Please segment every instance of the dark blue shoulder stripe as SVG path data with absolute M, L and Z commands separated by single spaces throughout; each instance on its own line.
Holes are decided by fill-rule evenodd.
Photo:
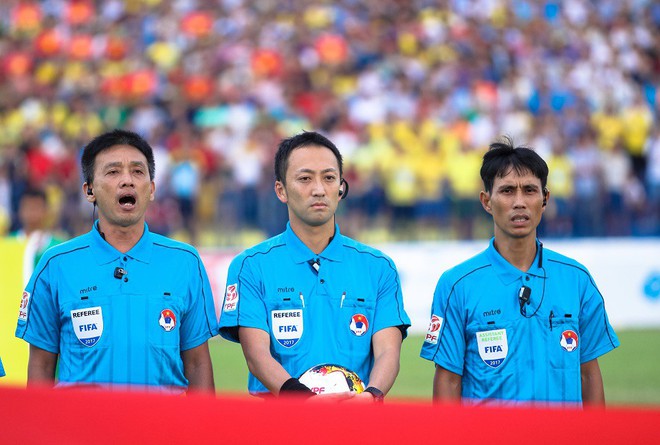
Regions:
M 237 274 L 237 282 L 241 282 L 241 276 L 246 261 L 250 258 L 252 258 L 258 255 L 266 255 L 272 251 L 273 249 L 283 247 L 287 245 L 283 241 L 281 244 L 277 244 L 272 246 L 267 250 L 262 252 L 263 251 L 257 251 L 245 256 L 242 261 L 239 270 Z M 236 318 L 237 324 L 237 328 L 240 327 L 240 309 L 241 305 L 240 292 L 239 288 L 239 299 L 236 311 L 237 311 Z M 224 301 L 225 296 L 223 299 L 223 307 L 224 305 Z
M 200 280 L 203 300 L 202 303 L 204 310 L 207 327 L 211 336 L 215 335 L 214 334 L 214 330 L 209 322 L 209 315 L 207 310 L 206 297 L 203 284 L 204 282 L 202 271 L 202 262 L 200 257 L 193 252 L 188 249 L 183 248 L 174 246 L 170 246 L 156 242 L 153 243 L 153 244 L 164 248 L 186 252 L 195 258 L 197 262 L 198 271 L 198 275 Z M 213 316 L 215 320 L 215 313 Z
M 33 286 L 30 291 L 31 296 L 28 304 L 31 307 L 34 296 L 34 291 L 37 283 L 41 275 L 47 268 L 50 262 L 55 258 L 60 256 L 69 254 L 81 250 L 86 249 L 90 247 L 89 243 L 88 245 L 81 246 L 73 248 L 67 251 L 58 253 L 49 258 L 46 263 L 41 269 L 33 281 Z M 28 315 L 25 327 L 21 336 L 23 338 L 28 329 L 28 326 L 30 321 L 30 317 Z
M 446 318 L 447 311 L 451 297 L 454 295 L 454 291 L 457 284 L 470 275 L 480 270 L 488 267 L 492 267 L 491 263 L 478 267 L 466 273 L 462 276 L 457 279 L 453 284 L 449 295 L 447 299 L 447 302 L 444 308 L 445 320 L 442 327 L 442 332 L 439 334 L 435 352 L 432 358 L 434 362 L 439 350 L 441 343 L 441 338 L 446 326 L 451 321 Z
M 548 259 L 548 261 L 560 264 L 574 268 L 581 271 L 586 275 L 600 297 L 602 301 L 603 309 L 603 319 L 602 321 L 605 326 L 605 331 L 612 346 L 612 347 L 616 347 L 610 333 L 610 329 L 607 328 L 607 320 L 606 316 L 604 298 L 599 289 L 588 270 L 575 264 L 570 263 L 553 259 Z

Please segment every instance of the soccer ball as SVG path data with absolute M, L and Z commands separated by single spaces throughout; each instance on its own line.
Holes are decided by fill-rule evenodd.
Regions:
M 335 394 L 353 392 L 358 394 L 364 391 L 364 384 L 356 373 L 342 366 L 333 364 L 323 364 L 314 366 L 306 371 L 300 376 L 299 381 L 317 394 Z

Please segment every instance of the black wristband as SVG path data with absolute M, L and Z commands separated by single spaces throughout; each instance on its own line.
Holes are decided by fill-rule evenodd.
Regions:
M 317 395 L 303 384 L 296 378 L 292 377 L 283 383 L 280 389 L 280 395 L 283 393 L 297 393 L 297 395 L 310 396 Z
M 365 388 L 364 392 L 367 392 L 371 394 L 374 398 L 376 402 L 382 402 L 385 396 L 383 392 L 377 388 L 372 386 Z

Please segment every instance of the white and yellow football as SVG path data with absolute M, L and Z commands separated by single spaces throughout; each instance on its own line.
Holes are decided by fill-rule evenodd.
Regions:
M 304 372 L 299 379 L 300 382 L 309 388 L 315 393 L 319 395 L 324 394 L 337 394 L 351 392 L 359 394 L 365 390 L 364 384 L 356 373 L 342 366 L 333 364 L 321 364 L 313 367 Z

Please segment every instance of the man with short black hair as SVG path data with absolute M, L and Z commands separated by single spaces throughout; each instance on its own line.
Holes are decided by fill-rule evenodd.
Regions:
M 275 192 L 279 200 L 288 206 L 289 220 L 285 232 L 243 252 L 233 260 L 229 268 L 226 291 L 220 323 L 222 337 L 241 343 L 250 373 L 248 387 L 251 394 L 315 394 L 297 379 L 305 371 L 314 366 L 328 363 L 342 366 L 356 373 L 368 386 L 364 393 L 355 396 L 355 400 L 381 400 L 393 385 L 399 370 L 400 347 L 410 323 L 404 309 L 398 272 L 392 260 L 381 252 L 342 235 L 335 221 L 335 210 L 348 191 L 348 185 L 342 177 L 342 157 L 336 146 L 320 133 L 304 132 L 281 141 L 275 159 Z
M 150 232 L 145 221 L 145 212 L 155 193 L 153 152 L 149 144 L 137 134 L 120 129 L 97 136 L 83 149 L 82 168 L 85 181 L 82 187 L 86 199 L 98 209 L 98 218 L 90 232 L 48 250 L 41 259 L 23 293 L 16 335 L 31 344 L 28 368 L 28 385 L 55 383 L 55 371 L 59 359 L 57 387 L 83 386 L 132 388 L 177 394 L 192 390 L 214 392 L 213 374 L 207 340 L 218 333 L 214 305 L 207 274 L 198 253 L 193 247 Z
M 494 219 L 494 237 L 485 251 L 447 271 L 440 277 L 433 300 L 431 321 L 421 353 L 422 357 L 434 362 L 436 366 L 433 396 L 435 400 L 463 400 L 469 403 L 518 403 L 579 405 L 600 405 L 605 403 L 603 384 L 597 358 L 618 346 L 619 342 L 608 321 L 603 298 L 586 268 L 574 260 L 544 248 L 535 235 L 550 195 L 547 185 L 548 166 L 535 151 L 526 147 L 514 147 L 510 140 L 493 143 L 484 157 L 481 172 L 484 188 L 479 195 L 482 206 Z

